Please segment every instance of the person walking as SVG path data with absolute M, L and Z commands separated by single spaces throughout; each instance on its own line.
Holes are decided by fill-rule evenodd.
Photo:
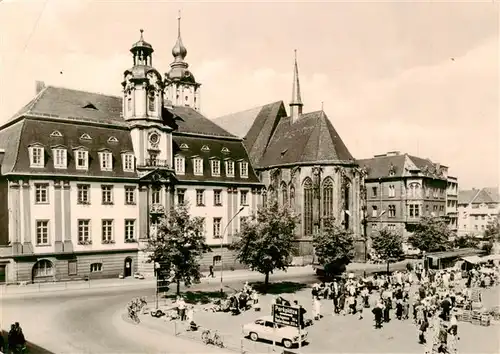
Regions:
M 372 310 L 372 312 L 374 315 L 375 328 L 378 329 L 382 328 L 383 311 L 384 307 L 383 303 L 380 300 Z
M 179 315 L 181 321 L 185 321 L 186 319 L 186 304 L 183 298 L 181 297 L 179 297 L 177 301 L 177 306 L 179 314 Z
M 214 273 L 214 269 L 213 265 L 210 265 L 209 268 L 209 277 L 215 278 L 213 277 L 215 277 Z
M 316 296 L 313 301 L 313 310 L 314 318 L 315 320 L 319 320 L 321 317 L 321 304 L 319 296 Z
M 457 354 L 458 350 L 457 349 L 458 339 L 459 341 L 458 332 L 458 322 L 456 316 L 456 310 L 453 310 L 453 311 L 450 317 L 450 325 L 448 331 L 448 340 L 447 342 L 448 346 L 448 350 L 450 354 Z

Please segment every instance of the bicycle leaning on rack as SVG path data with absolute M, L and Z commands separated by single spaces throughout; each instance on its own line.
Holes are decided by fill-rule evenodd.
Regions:
M 209 345 L 213 345 L 218 347 L 223 348 L 224 346 L 222 339 L 216 330 L 212 333 L 209 329 L 202 331 L 201 338 L 204 344 Z

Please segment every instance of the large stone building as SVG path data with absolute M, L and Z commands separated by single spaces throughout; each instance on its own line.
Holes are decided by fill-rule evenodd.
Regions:
M 446 217 L 447 180 L 448 168 L 432 161 L 406 154 L 402 154 L 396 151 L 381 155 L 377 155 L 373 158 L 358 160 L 359 165 L 366 170 L 365 183 L 366 187 L 367 219 L 367 234 L 369 235 L 382 227 L 386 227 L 400 233 L 405 238 L 414 231 L 414 227 L 420 220 L 422 216 L 437 217 Z
M 458 212 L 459 216 L 458 223 L 458 235 L 464 235 L 468 234 L 478 236 L 482 236 L 489 222 L 493 221 L 497 217 L 500 212 L 500 195 L 498 187 L 492 187 L 488 188 L 467 190 L 460 190 L 458 198 Z
M 358 165 L 323 110 L 303 114 L 303 109 L 297 63 L 295 58 L 292 97 L 288 114 L 282 101 L 269 104 L 215 119 L 218 124 L 235 135 L 242 137 L 253 165 L 265 187 L 263 191 L 264 200 L 276 197 L 281 205 L 290 206 L 299 217 L 299 224 L 297 228 L 297 237 L 300 246 L 299 250 L 301 255 L 312 255 L 311 236 L 322 227 L 322 220 L 327 217 L 333 217 L 346 228 L 353 231 L 358 238 L 358 253 L 361 257 L 364 249 L 361 237 L 361 215 L 362 205 L 360 195 L 363 182 L 363 177 Z
M 141 39 L 132 46 L 133 66 L 124 72 L 123 98 L 37 84 L 36 97 L 0 128 L 0 238 L 0 282 L 39 281 L 125 275 L 129 276 L 136 271 L 152 274 L 152 266 L 142 251 L 143 243 L 155 229 L 156 218 L 175 204 L 189 202 L 192 215 L 205 218 L 207 243 L 214 246 L 226 245 L 239 227 L 240 221 L 235 215 L 247 216 L 257 207 L 260 182 L 252 167 L 241 138 L 234 136 L 199 113 L 200 103 L 200 85 L 189 70 L 185 59 L 187 52 L 179 36 L 172 52 L 174 60 L 164 78 L 152 65 L 153 47 L 143 39 L 141 30 Z M 220 255 L 218 249 L 203 259 L 204 265 L 220 262 Z M 233 261 L 228 259 L 223 262 L 230 267 Z M 225 257 L 231 257 L 230 252 L 224 252 Z
M 446 204 L 446 212 L 449 228 L 455 233 L 457 233 L 458 229 L 458 179 L 452 176 L 448 176 L 447 181 Z

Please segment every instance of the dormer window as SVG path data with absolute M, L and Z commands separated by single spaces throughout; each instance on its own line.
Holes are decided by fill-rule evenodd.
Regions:
M 61 147 L 57 147 L 53 148 L 53 154 L 54 168 L 59 169 L 66 169 L 67 167 L 67 151 L 65 148 Z
M 248 162 L 244 161 L 241 161 L 240 164 L 240 177 L 243 178 L 248 178 Z
M 92 139 L 89 134 L 85 133 L 81 135 L 80 140 L 92 140 Z
M 176 174 L 183 175 L 185 174 L 185 161 L 184 157 L 180 156 L 176 156 L 175 159 L 175 170 Z
M 64 136 L 60 133 L 62 132 L 60 132 L 56 130 L 57 131 L 55 131 L 50 134 L 50 137 L 61 137 Z
M 214 176 L 220 176 L 220 161 L 215 159 L 214 159 L 212 160 L 211 161 L 211 175 Z
M 29 146 L 30 162 L 30 167 L 37 168 L 43 168 L 45 163 L 44 158 L 44 150 L 43 146 L 37 144 L 30 147 Z
M 87 170 L 88 168 L 88 151 L 86 150 L 81 149 L 75 151 L 75 157 L 76 169 L 79 170 Z
M 194 175 L 201 176 L 203 175 L 203 159 L 198 157 L 196 159 L 195 157 L 193 161 L 194 165 Z
M 203 145 L 203 147 L 201 149 L 202 152 L 209 152 L 210 150 L 210 149 L 207 145 Z
M 99 157 L 100 161 L 101 171 L 111 171 L 112 169 L 112 153 L 108 151 L 102 151 L 100 152 L 99 153 Z
M 83 106 L 83 108 L 88 109 L 97 110 L 96 106 L 90 102 L 89 102 Z
M 117 143 L 119 142 L 117 138 L 113 136 L 112 136 L 108 139 L 108 143 Z
M 223 147 L 221 151 L 222 153 L 227 154 L 230 152 L 228 148 L 224 147 Z
M 187 144 L 183 143 L 180 145 L 180 149 L 183 150 L 188 150 L 189 148 L 189 146 Z
M 135 157 L 133 154 L 129 153 L 125 153 L 121 155 L 123 156 L 122 157 L 123 171 L 126 172 L 134 172 L 135 167 L 134 161 L 135 163 Z
M 225 160 L 226 176 L 229 177 L 234 177 L 234 161 L 227 160 L 226 162 Z

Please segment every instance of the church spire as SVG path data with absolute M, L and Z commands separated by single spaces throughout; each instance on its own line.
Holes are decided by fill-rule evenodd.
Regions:
M 183 62 L 187 54 L 187 50 L 185 46 L 183 44 L 181 37 L 181 13 L 179 9 L 179 14 L 177 19 L 178 21 L 178 37 L 175 45 L 172 50 L 172 54 L 174 57 L 174 62 Z
M 296 121 L 302 113 L 303 104 L 301 97 L 300 84 L 298 71 L 297 56 L 297 50 L 294 50 L 294 69 L 293 80 L 292 99 L 290 103 L 290 115 L 292 119 L 292 123 Z

